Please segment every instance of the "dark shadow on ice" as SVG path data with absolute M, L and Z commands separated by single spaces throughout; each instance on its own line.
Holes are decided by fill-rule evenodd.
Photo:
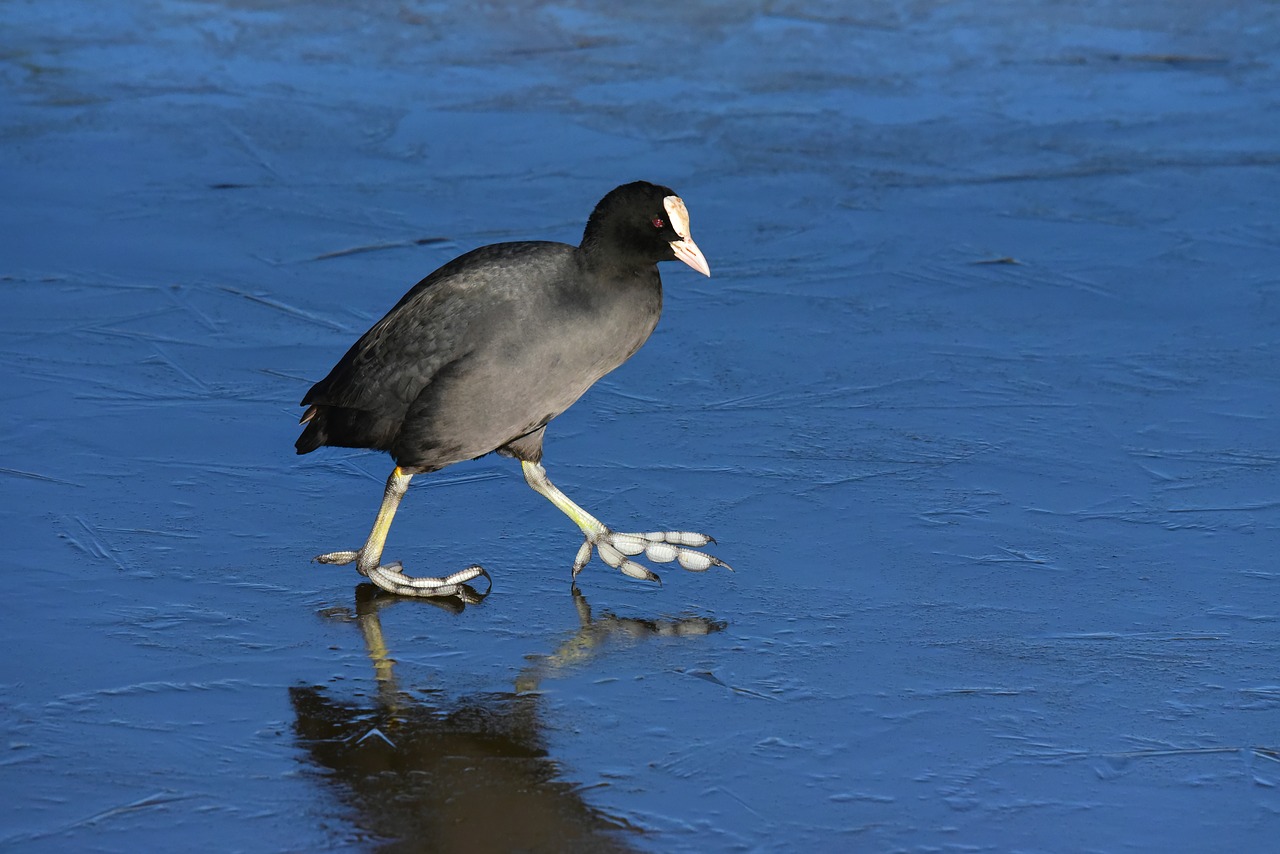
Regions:
M 379 621 L 379 609 L 406 599 L 385 594 L 369 583 L 357 586 L 355 615 L 375 670 L 377 697 L 352 700 L 334 698 L 322 686 L 290 688 L 296 735 L 311 762 L 329 772 L 326 777 L 339 799 L 355 808 L 354 824 L 387 851 L 632 851 L 627 836 L 640 830 L 585 803 L 579 787 L 562 779 L 559 765 L 549 757 L 542 734 L 543 696 L 535 691 L 544 678 L 585 663 L 610 641 L 636 642 L 645 638 L 702 635 L 722 629 L 723 624 L 700 617 L 659 620 L 622 619 L 609 613 L 594 619 L 586 599 L 573 590 L 581 628 L 549 655 L 535 657 L 518 678 L 516 690 L 450 698 L 442 690 L 403 692 L 395 678 L 393 660 Z M 420 600 L 459 614 L 467 604 L 458 599 Z M 329 616 L 351 618 L 344 609 Z

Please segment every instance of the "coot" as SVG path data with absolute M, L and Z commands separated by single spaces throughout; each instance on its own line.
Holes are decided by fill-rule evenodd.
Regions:
M 358 570 L 385 591 L 412 596 L 455 596 L 466 582 L 487 573 L 478 564 L 446 577 L 410 577 L 399 563 L 381 564 L 382 551 L 393 517 L 413 475 L 495 452 L 520 460 L 527 483 L 568 515 L 586 536 L 572 566 L 575 579 L 595 551 L 610 566 L 636 579 L 659 580 L 653 572 L 629 558 L 642 554 L 654 562 L 678 561 L 686 570 L 701 571 L 726 563 L 697 549 L 715 540 L 694 532 L 615 533 L 554 487 L 541 463 L 545 427 L 599 379 L 626 361 L 646 341 L 659 319 L 663 297 L 657 262 L 679 259 L 709 277 L 709 266 L 691 236 L 686 206 L 671 188 L 637 181 L 612 190 L 594 207 L 579 247 L 553 242 L 511 242 L 480 247 L 444 265 L 409 290 L 302 399 L 304 430 L 295 445 L 300 455 L 325 445 L 374 449 L 389 453 L 395 463 L 371 534 L 362 549 L 321 554 L 315 560 L 329 564 L 356 563 Z

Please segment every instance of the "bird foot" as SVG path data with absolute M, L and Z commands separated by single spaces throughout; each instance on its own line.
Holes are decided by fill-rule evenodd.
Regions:
M 416 577 L 405 574 L 401 563 L 397 561 L 390 564 L 367 567 L 360 565 L 361 551 L 339 551 L 317 556 L 314 560 L 320 563 L 335 565 L 343 565 L 355 562 L 358 570 L 380 588 L 388 592 L 404 596 L 429 597 L 441 597 L 458 596 L 468 598 L 467 582 L 482 576 L 492 585 L 492 579 L 484 568 L 477 564 L 445 577 Z
M 602 527 L 601 532 L 588 534 L 574 561 L 572 574 L 575 578 L 590 561 L 593 551 L 608 565 L 633 578 L 661 582 L 658 575 L 629 557 L 643 554 L 646 559 L 658 563 L 677 561 L 682 568 L 695 572 L 705 571 L 714 566 L 721 566 L 732 571 L 732 567 L 720 559 L 695 549 L 715 542 L 714 538 L 700 533 L 681 531 L 638 533 L 618 533 Z

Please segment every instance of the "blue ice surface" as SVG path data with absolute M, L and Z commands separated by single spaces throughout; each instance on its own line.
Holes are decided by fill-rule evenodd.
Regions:
M 527 849 L 1145 851 L 1266 850 L 1280 834 L 1280 351 L 1279 23 L 1268 4 L 1042 3 L 500 5 L 136 2 L 6 2 L 0 44 L 0 270 L 4 421 L 0 444 L 0 512 L 7 552 L 0 694 L 0 849 L 314 850 L 340 846 L 434 850 Z M 613 185 L 642 177 L 680 191 L 714 278 L 667 265 L 665 319 L 647 346 L 550 427 L 545 464 L 563 490 L 618 529 L 689 528 L 714 534 L 736 573 L 662 570 L 663 587 L 630 581 L 593 563 L 570 595 L 574 527 L 524 485 L 512 461 L 489 457 L 415 481 L 386 552 L 420 573 L 484 562 L 497 582 L 484 604 L 463 608 L 370 598 L 352 569 L 309 566 L 310 555 L 362 542 L 390 463 L 376 454 L 335 450 L 294 457 L 296 401 L 370 323 L 427 271 L 477 244 L 514 239 L 576 240 L 590 206 Z

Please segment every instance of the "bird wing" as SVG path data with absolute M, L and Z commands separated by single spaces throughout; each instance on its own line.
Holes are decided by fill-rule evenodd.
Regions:
M 539 286 L 573 247 L 558 243 L 526 242 L 490 245 L 458 257 L 420 281 L 348 350 L 327 376 L 311 388 L 301 403 L 372 411 L 385 418 L 401 419 L 411 404 L 444 368 L 465 358 L 477 343 L 469 336 L 478 319 L 501 309 L 503 304 L 521 298 L 522 292 Z M 543 256 L 547 264 L 536 263 Z

